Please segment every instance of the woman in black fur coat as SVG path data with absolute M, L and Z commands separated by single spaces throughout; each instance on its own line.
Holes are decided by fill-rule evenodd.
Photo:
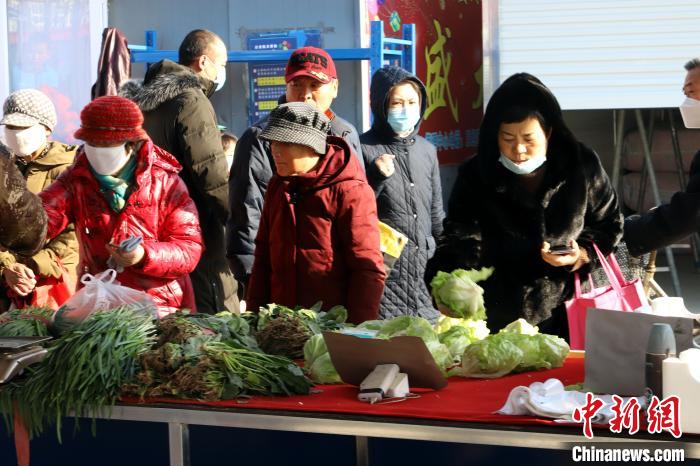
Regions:
M 442 236 L 426 277 L 430 279 L 438 270 L 449 271 L 459 268 L 495 267 L 494 275 L 482 283 L 489 327 L 493 333 L 519 317 L 539 326 L 542 332 L 569 337 L 564 302 L 572 296 L 575 270 L 584 279 L 595 262 L 594 242 L 606 254 L 611 252 L 621 237 L 623 222 L 615 192 L 595 153 L 576 139 L 564 122 L 560 106 L 551 91 L 534 76 L 521 72 L 510 77 L 498 88 L 488 103 L 480 131 L 478 153 L 461 167 L 450 198 Z

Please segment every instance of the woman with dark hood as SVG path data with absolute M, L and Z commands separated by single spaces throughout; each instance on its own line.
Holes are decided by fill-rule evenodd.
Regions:
M 430 264 L 428 278 L 440 270 L 449 272 L 457 268 L 495 267 L 493 275 L 482 283 L 489 327 L 493 333 L 512 321 L 521 317 L 539 326 L 541 332 L 569 337 L 564 302 L 572 296 L 574 272 L 585 276 L 595 263 L 594 242 L 605 255 L 611 252 L 622 236 L 622 220 L 615 192 L 595 153 L 576 139 L 564 122 L 559 104 L 549 89 L 534 76 L 521 72 L 510 77 L 498 88 L 488 103 L 481 127 L 477 155 L 461 167 L 449 201 L 444 233 L 434 259 Z
M 442 223 L 444 216 L 439 168 L 435 146 L 417 134 L 426 106 L 426 92 L 423 84 L 418 78 L 399 67 L 388 66 L 377 71 L 372 77 L 370 101 L 374 118 L 372 128 L 360 137 L 368 180 L 376 194 L 379 220 L 407 236 L 408 241 L 401 255 L 394 264 L 386 281 L 380 308 L 380 318 L 389 318 L 401 315 L 415 315 L 435 322 L 439 314 L 432 304 L 432 299 L 423 279 L 428 261 L 435 251 L 436 237 L 442 233 Z

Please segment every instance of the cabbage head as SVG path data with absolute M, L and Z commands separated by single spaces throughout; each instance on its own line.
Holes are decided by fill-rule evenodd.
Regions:
M 447 307 L 456 317 L 478 320 L 486 320 L 486 312 L 483 295 L 484 291 L 476 282 L 486 280 L 493 272 L 493 268 L 483 268 L 479 270 L 471 270 L 457 269 L 450 273 L 438 272 L 431 282 L 432 294 L 438 305 Z
M 329 384 L 342 383 L 340 377 L 334 367 L 331 360 L 322 334 L 315 334 L 305 343 L 304 347 L 305 371 L 314 383 L 323 384 Z

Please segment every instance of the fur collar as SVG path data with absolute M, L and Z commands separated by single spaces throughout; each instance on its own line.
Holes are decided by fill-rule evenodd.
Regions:
M 164 60 L 158 64 L 153 65 L 151 69 L 142 83 L 135 80 L 128 81 L 121 88 L 119 94 L 137 103 L 144 113 L 155 109 L 163 103 L 176 97 L 190 89 L 201 89 L 206 95 L 208 90 L 205 82 L 186 67 L 168 60 Z

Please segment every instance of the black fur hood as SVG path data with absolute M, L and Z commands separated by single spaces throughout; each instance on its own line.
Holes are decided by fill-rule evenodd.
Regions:
M 125 83 L 120 90 L 120 95 L 137 103 L 143 112 L 152 111 L 163 103 L 176 97 L 189 89 L 201 89 L 208 98 L 214 92 L 216 85 L 213 81 L 197 76 L 190 68 L 166 59 L 150 66 L 142 83 L 134 80 Z

